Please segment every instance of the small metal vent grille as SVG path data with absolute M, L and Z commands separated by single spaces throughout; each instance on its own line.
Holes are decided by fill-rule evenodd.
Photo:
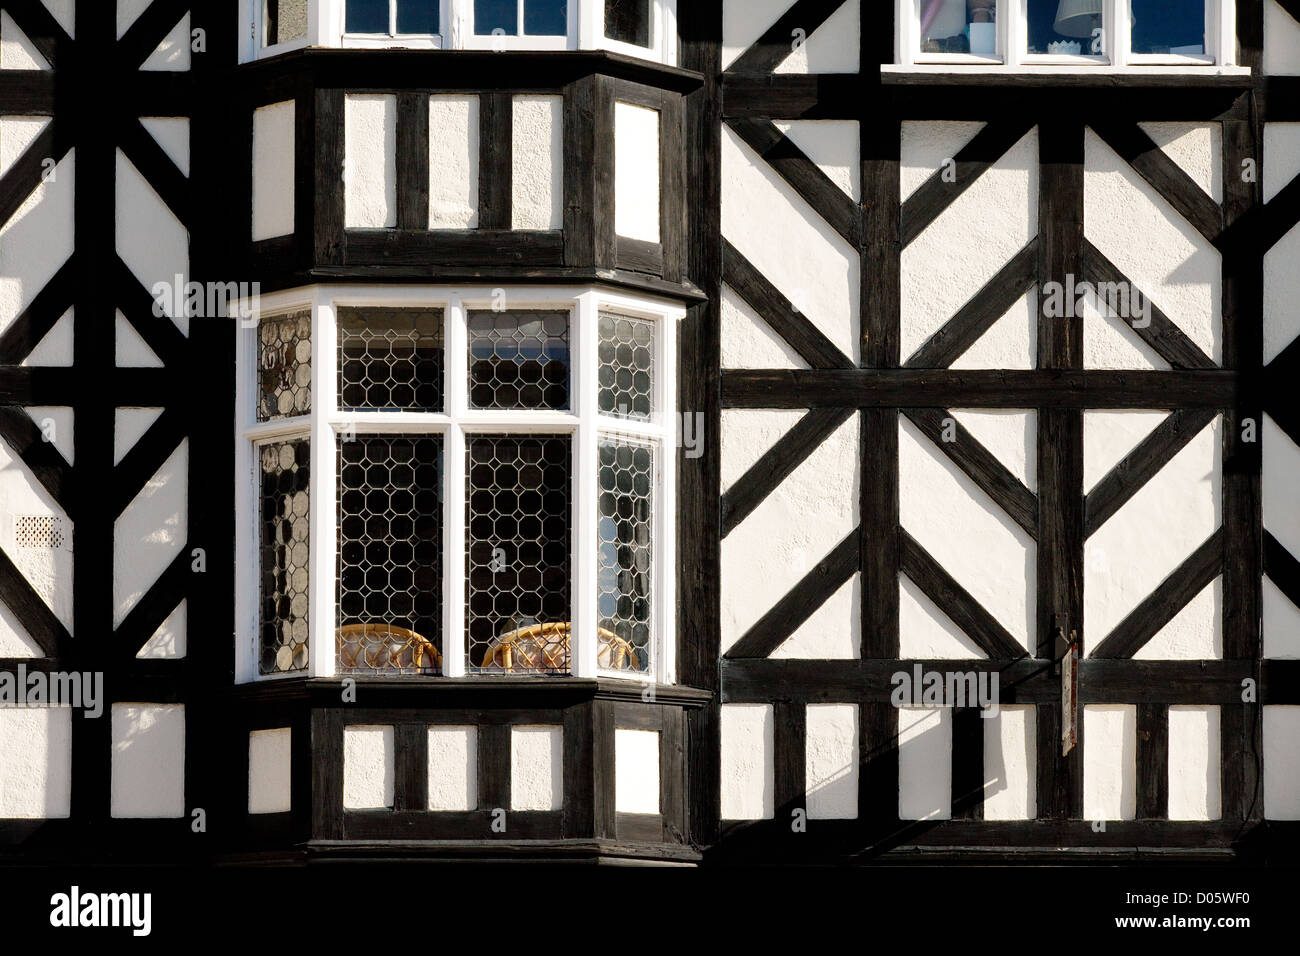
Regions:
M 53 515 L 22 515 L 15 518 L 15 537 L 17 546 L 21 549 L 50 550 L 63 548 L 66 538 L 61 518 Z

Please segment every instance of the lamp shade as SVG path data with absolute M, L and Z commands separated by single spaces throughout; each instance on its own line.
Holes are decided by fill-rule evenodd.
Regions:
M 1091 37 L 1093 31 L 1100 23 L 1103 0 L 1060 0 L 1054 28 L 1058 34 L 1071 37 L 1084 38 Z

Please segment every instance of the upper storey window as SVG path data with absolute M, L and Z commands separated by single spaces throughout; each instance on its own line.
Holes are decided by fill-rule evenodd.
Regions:
M 348 0 L 345 9 L 345 32 L 350 35 L 391 36 L 438 36 L 442 32 L 439 0 Z
M 247 28 L 241 50 L 242 63 L 307 47 L 515 50 L 554 50 L 603 49 L 673 65 L 677 57 L 676 0 L 239 0 Z
M 900 66 L 951 70 L 1000 68 L 1027 73 L 1075 69 L 1126 71 L 1130 68 L 1182 67 L 1236 70 L 1235 0 L 898 0 L 898 59 Z

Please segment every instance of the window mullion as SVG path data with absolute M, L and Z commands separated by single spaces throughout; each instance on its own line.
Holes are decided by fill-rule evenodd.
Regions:
M 466 438 L 462 423 L 468 407 L 467 314 L 462 301 L 455 297 L 448 306 L 445 315 L 445 407 L 454 422 L 446 433 L 444 452 L 444 499 L 443 570 L 445 585 L 443 644 L 443 674 L 448 677 L 464 677 L 466 673 L 465 622 L 467 588 L 465 558 L 466 538 Z
M 575 384 L 575 409 L 579 415 L 575 454 L 572 572 L 574 577 L 571 640 L 571 666 L 574 677 L 593 678 L 597 675 L 598 642 L 597 638 L 597 516 L 596 486 L 598 462 L 598 322 L 599 304 L 595 294 L 588 293 L 579 297 L 577 311 L 576 357 L 572 365 Z
M 254 444 L 245 437 L 244 430 L 255 421 L 253 381 L 248 369 L 255 375 L 259 367 L 256 337 L 258 333 L 256 325 L 249 330 L 241 320 L 236 326 L 236 367 L 242 371 L 236 377 L 235 461 L 237 482 L 236 497 L 236 552 L 240 557 L 237 567 L 242 568 L 235 594 L 237 633 L 240 642 L 236 660 L 236 682 L 250 681 L 257 677 L 257 644 L 259 637 L 260 554 L 257 545 L 257 498 L 253 474 Z
M 1000 24 L 1000 38 L 1003 45 L 1003 63 L 1010 67 L 1020 67 L 1027 48 L 1028 27 L 1027 18 L 1027 0 L 998 0 L 998 16 Z
M 656 448 L 658 500 L 653 503 L 655 511 L 652 533 L 653 586 L 651 611 L 653 668 L 649 676 L 667 685 L 676 680 L 676 542 L 676 482 L 677 430 L 680 415 L 690 413 L 684 410 L 679 413 L 677 401 L 677 321 L 666 316 L 660 322 L 657 378 L 661 384 L 656 399 L 663 427 L 663 438 Z M 695 440 L 702 440 L 702 435 L 693 430 Z
M 1236 0 L 1217 0 L 1212 14 L 1215 18 L 1214 37 L 1215 47 L 1213 51 L 1217 64 L 1222 67 L 1237 67 L 1236 20 Z
M 310 452 L 311 470 L 309 492 L 310 528 L 309 588 L 311 648 L 309 658 L 309 674 L 314 677 L 332 677 L 336 671 L 335 638 L 337 555 L 337 464 L 338 444 L 329 419 L 337 406 L 336 312 L 332 304 L 323 303 L 317 294 L 312 311 L 312 426 Z
M 1106 52 L 1111 66 L 1122 68 L 1128 65 L 1132 42 L 1131 31 L 1130 0 L 1107 0 L 1106 17 L 1108 21 L 1105 25 L 1107 42 Z

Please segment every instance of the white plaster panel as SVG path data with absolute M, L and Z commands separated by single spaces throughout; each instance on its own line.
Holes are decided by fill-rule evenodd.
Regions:
M 725 649 L 729 647 L 836 546 L 858 524 L 859 424 L 855 414 L 822 443 L 722 542 L 722 641 Z M 856 614 L 840 624 L 849 633 L 858 626 Z
M 111 815 L 118 818 L 176 818 L 184 816 L 185 705 L 167 704 L 118 703 L 111 707 L 112 735 Z
M 627 729 L 615 729 L 615 808 L 618 813 L 660 814 L 660 736 L 658 732 Z
M 720 732 L 721 748 L 721 817 L 725 820 L 772 819 L 774 811 L 774 781 L 773 707 L 767 704 L 724 704 L 721 708 Z
M 379 809 L 392 808 L 394 801 L 395 753 L 394 727 L 385 725 L 353 725 L 344 727 L 343 754 L 343 805 L 345 809 Z
M 1265 416 L 1262 432 L 1263 445 L 1262 454 L 1263 463 L 1262 476 L 1263 518 L 1264 527 L 1295 557 L 1300 558 L 1300 449 L 1270 416 Z
M 118 0 L 117 7 L 117 36 L 119 40 L 150 4 L 151 0 Z
M 51 328 L 42 338 L 20 364 L 27 367 L 69 367 L 73 365 L 73 309 L 70 308 Z
M 1083 308 L 1084 326 L 1084 367 L 1088 369 L 1132 369 L 1168 371 L 1171 367 L 1168 362 L 1140 338 L 1128 320 L 1109 313 L 1104 314 L 1087 301 Z
M 1223 579 L 1219 576 L 1199 593 L 1141 648 L 1132 655 L 1134 660 L 1196 660 L 1221 659 L 1223 654 L 1222 610 L 1223 606 Z
M 174 286 L 178 275 L 182 277 L 182 283 L 188 281 L 189 258 L 188 251 L 189 236 L 185 228 L 149 183 L 119 148 L 116 153 L 116 195 L 117 205 L 116 228 L 116 248 L 122 259 L 144 287 L 151 290 L 159 282 Z M 182 309 L 178 314 L 170 295 L 165 300 L 164 309 L 184 335 L 188 335 L 189 319 Z
M 1181 169 L 1208 195 L 1217 203 L 1222 203 L 1222 158 L 1222 125 L 1175 122 L 1146 122 L 1139 125 L 1174 163 Z
M 477 726 L 430 726 L 428 730 L 428 809 L 432 811 L 468 811 L 477 808 Z
M 543 95 L 522 95 L 513 97 L 513 136 L 512 227 L 517 230 L 555 230 L 563 228 L 563 97 Z
M 1023 482 L 1030 491 L 1036 491 L 1037 443 L 1037 413 L 1031 410 L 997 409 L 952 409 L 951 416 L 1003 465 Z
M 120 464 L 123 458 L 135 445 L 162 414 L 163 408 L 120 408 L 115 410 L 114 451 L 114 465 Z
M 903 707 L 898 709 L 899 731 L 899 817 L 903 820 L 934 820 L 951 818 L 952 750 L 951 709 Z
M 1264 362 L 1271 362 L 1300 335 L 1300 309 L 1295 308 L 1300 299 L 1300 271 L 1294 265 L 1300 261 L 1300 224 L 1287 231 L 1284 237 L 1265 254 L 1263 259 L 1264 273 Z
M 900 657 L 906 659 L 979 659 L 987 657 L 974 642 L 908 577 L 900 574 L 899 580 L 900 596 L 899 615 Z
M 563 800 L 563 728 L 558 726 L 514 726 L 511 735 L 511 809 L 517 811 L 548 811 L 561 809 Z
M 1269 578 L 1265 577 L 1263 581 L 1263 657 L 1273 659 L 1300 659 L 1300 611 Z
M 1168 819 L 1173 820 L 1215 820 L 1221 816 L 1221 753 L 1220 710 L 1219 706 L 1196 706 L 1174 705 L 1168 709 Z
M 1300 173 L 1300 123 L 1266 123 L 1264 129 L 1263 198 L 1267 204 Z
M 661 198 L 660 193 L 660 115 L 658 111 L 618 101 L 615 105 L 615 232 L 620 236 L 655 243 L 660 243 Z
M 0 11 L 0 69 L 9 70 L 50 70 L 49 64 L 23 32 L 6 12 Z
M 736 293 L 724 284 L 721 301 L 721 367 L 725 369 L 782 369 L 809 368 L 808 363 L 780 336 Z
M 430 157 L 429 210 L 429 226 L 435 229 L 472 229 L 478 227 L 479 185 L 479 118 L 480 100 L 477 95 L 434 95 L 429 98 L 429 153 Z
M 71 766 L 71 709 L 62 707 L 24 709 L 0 708 L 0 819 L 34 819 L 67 818 L 70 814 Z
M 74 409 L 69 406 L 29 406 L 24 410 L 41 432 L 43 441 L 53 445 L 68 464 L 73 464 L 75 459 L 74 424 L 75 420 Z
M 1300 738 L 1300 706 L 1263 706 L 1263 740 L 1264 818 L 1276 820 L 1300 820 L 1300 748 L 1295 744 Z
M 1033 705 L 1001 705 L 997 715 L 983 720 L 985 752 L 984 759 L 984 776 L 985 780 L 983 812 L 985 820 L 1013 820 L 1032 819 L 1036 817 L 1036 773 L 1037 767 L 1036 710 Z
M 116 520 L 114 526 L 114 627 L 118 626 L 139 600 L 177 556 L 186 542 L 188 518 L 187 514 L 189 447 L 187 438 L 177 448 Z
M 1084 814 L 1086 819 L 1094 821 L 1130 820 L 1136 818 L 1136 708 L 1132 705 L 1085 705 L 1083 709 Z
M 141 123 L 183 174 L 189 177 L 190 169 L 190 121 L 188 117 L 141 117 Z
M 1084 411 L 1084 493 L 1090 493 L 1101 480 L 1156 429 L 1169 416 L 1168 411 L 1120 410 Z
M 5 175 L 50 123 L 50 118 L 44 116 L 0 115 L 0 176 Z
M 73 632 L 73 569 L 72 524 L 65 513 L 26 465 L 4 442 L 0 441 L 0 547 L 8 555 L 27 581 L 68 631 Z M 18 532 L 22 517 L 53 517 L 62 541 L 55 547 L 36 547 L 20 546 Z M 14 617 L 6 611 L 0 618 L 0 644 L 12 647 L 35 646 Z
M 115 364 L 120 367 L 163 367 L 163 363 L 119 310 L 116 314 L 116 347 Z
M 779 73 L 853 73 L 859 70 L 860 13 L 858 0 L 849 0 L 808 37 L 796 51 L 796 37 L 791 37 L 791 54 L 775 70 Z M 725 0 L 723 7 L 723 70 L 727 68 L 789 9 L 794 0 Z
M 844 354 L 856 361 L 859 355 L 860 257 L 835 231 L 730 129 L 724 127 L 722 145 L 722 233 L 784 296 Z
M 191 64 L 191 40 L 190 15 L 187 13 L 159 44 L 142 65 L 141 69 L 147 71 L 167 71 L 172 72 L 189 71 Z
M 295 204 L 295 101 L 289 100 L 256 109 L 253 117 L 252 240 L 257 241 L 292 234 L 294 230 Z
M 1036 550 L 1033 540 L 909 421 L 900 418 L 900 512 L 903 528 L 1026 648 L 1034 631 Z
M 1222 265 L 1220 253 L 1167 203 L 1164 198 L 1091 130 L 1086 130 L 1084 186 L 1085 236 L 1172 321 L 1215 362 L 1222 362 L 1222 326 L 1221 319 Z
M 396 95 L 348 94 L 345 99 L 345 225 L 350 228 L 395 228 L 396 224 Z
M 769 656 L 774 659 L 855 659 L 860 656 L 861 640 L 861 575 L 856 573 L 819 607 Z
M 260 814 L 289 812 L 292 808 L 291 775 L 292 732 L 291 727 L 250 732 L 249 737 L 248 814 Z
M 75 38 L 75 0 L 41 0 L 70 38 Z
M 728 69 L 733 61 L 758 39 L 792 4 L 794 0 L 723 0 L 722 69 Z
M 1220 526 L 1222 514 L 1221 493 L 1222 455 L 1220 418 L 1204 429 L 1085 542 L 1084 605 L 1084 650 L 1093 648 Z M 1205 647 L 1205 641 L 1222 639 L 1206 635 L 1219 626 L 1201 616 L 1184 620 L 1192 633 L 1178 640 L 1189 648 Z M 1216 601 L 1201 606 L 1217 619 Z
M 38 185 L 8 221 L 0 226 L 0 331 L 4 330 L 30 303 L 68 259 L 73 250 L 75 174 L 75 151 L 70 151 L 54 168 L 52 176 Z M 0 132 L 0 141 L 12 126 L 12 121 L 6 120 Z
M 1035 127 L 968 188 L 902 252 L 901 281 L 902 355 L 908 358 L 984 287 L 1038 232 L 1038 133 Z
M 792 53 L 775 68 L 776 74 L 795 74 L 858 73 L 860 65 L 860 0 L 847 0 L 796 49 L 796 38 L 792 37 Z
M 1031 370 L 1037 366 L 1038 296 L 1035 286 L 969 348 L 950 365 L 952 369 L 1002 369 Z
M 809 819 L 854 819 L 858 814 L 859 744 L 858 733 L 859 727 L 858 706 L 854 704 L 811 704 L 806 707 L 805 775 L 807 791 L 807 813 Z
M 31 659 L 45 656 L 44 650 L 32 639 L 26 630 L 6 604 L 0 601 L 0 658 Z
M 779 441 L 788 431 L 807 415 L 806 410 L 790 409 L 723 409 L 720 441 L 721 453 L 721 485 L 724 493 Z
M 904 121 L 901 126 L 900 179 L 900 197 L 904 202 L 922 185 L 960 152 L 984 127 L 985 123 L 952 121 Z
M 135 656 L 139 659 L 179 659 L 185 657 L 187 650 L 187 626 L 188 616 L 187 600 L 182 600 L 150 637 Z
M 1300 75 L 1300 25 L 1274 0 L 1265 0 L 1264 11 L 1264 28 L 1263 73 L 1275 75 Z
M 809 157 L 828 178 L 855 202 L 861 201 L 860 166 L 860 127 L 857 121 L 835 120 L 792 120 L 774 122 L 778 129 Z

